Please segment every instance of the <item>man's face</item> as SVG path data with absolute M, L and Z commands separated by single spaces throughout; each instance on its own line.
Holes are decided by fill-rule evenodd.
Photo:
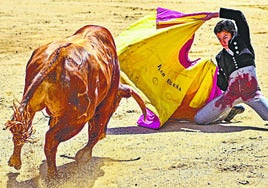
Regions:
M 220 43 L 226 50 L 229 49 L 228 47 L 228 43 L 230 39 L 231 41 L 232 36 L 230 32 L 224 31 L 217 33 L 216 35 Z

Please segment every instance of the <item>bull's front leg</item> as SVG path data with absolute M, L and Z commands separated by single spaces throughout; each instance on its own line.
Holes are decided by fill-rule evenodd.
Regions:
M 15 136 L 13 136 L 13 140 L 14 146 L 13 153 L 10 158 L 8 162 L 8 165 L 15 168 L 17 170 L 19 170 L 20 169 L 22 164 L 21 159 L 21 151 L 24 144 L 25 143 L 21 141 Z
M 95 122 L 92 120 L 88 122 L 88 134 L 89 136 L 87 145 L 81 149 L 76 153 L 75 158 L 76 162 L 81 163 L 81 164 L 89 162 L 92 158 L 92 150 L 94 146 L 98 141 L 99 140 L 98 135 L 98 130 L 93 131 L 91 128 L 92 124 L 94 128 L 95 126 Z
M 98 111 L 95 115 L 88 123 L 88 142 L 86 146 L 78 151 L 76 154 L 75 159 L 78 163 L 82 163 L 88 162 L 91 160 L 93 147 L 97 144 L 97 142 L 106 136 L 106 131 L 108 122 L 112 114 L 115 110 L 114 106 L 108 105 L 104 104 L 103 106 L 99 107 Z
M 66 141 L 74 136 L 80 132 L 86 122 L 82 122 L 84 121 L 72 123 L 68 120 L 61 121 L 63 120 L 59 120 L 54 126 L 50 128 L 50 129 L 46 134 L 44 151 L 46 156 L 48 169 L 47 170 L 47 177 L 49 178 L 53 178 L 57 177 L 58 174 L 56 164 L 56 157 L 57 149 L 60 143 Z M 62 122 L 68 122 L 71 124 L 64 123 Z

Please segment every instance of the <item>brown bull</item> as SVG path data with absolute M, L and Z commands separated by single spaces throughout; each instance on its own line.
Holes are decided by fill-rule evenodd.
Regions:
M 13 105 L 14 114 L 11 120 L 7 121 L 6 126 L 13 134 L 14 150 L 8 164 L 16 169 L 21 169 L 21 150 L 25 142 L 28 141 L 32 133 L 32 121 L 36 112 L 45 108 L 50 117 L 49 124 L 49 129 L 46 133 L 44 151 L 46 156 L 48 169 L 47 176 L 54 176 L 57 174 L 56 161 L 56 156 L 57 148 L 60 143 L 69 139 L 78 134 L 88 121 L 88 142 L 86 146 L 77 152 L 75 158 L 77 162 L 91 159 L 92 151 L 93 147 L 101 138 L 105 137 L 107 124 L 110 118 L 116 109 L 122 97 L 127 98 L 133 96 L 140 106 L 145 115 L 145 106 L 139 95 L 131 89 L 120 83 L 120 72 L 114 40 L 108 30 L 99 26 L 84 26 L 73 35 L 60 41 L 50 43 L 39 48 L 34 51 L 26 67 L 26 75 L 24 92 L 23 97 L 19 105 Z

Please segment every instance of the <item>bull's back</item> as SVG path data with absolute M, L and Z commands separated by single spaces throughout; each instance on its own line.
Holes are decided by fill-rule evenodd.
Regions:
M 25 91 L 25 98 L 32 98 L 31 103 L 32 107 L 40 108 L 47 107 L 51 113 L 56 113 L 58 114 L 66 111 L 67 105 L 69 110 L 76 109 L 82 113 L 83 111 L 92 110 L 108 96 L 115 97 L 118 88 L 120 76 L 119 75 L 119 66 L 117 60 L 115 45 L 111 34 L 107 29 L 97 26 L 85 26 L 77 31 L 75 34 L 61 41 L 54 42 L 47 45 L 43 46 L 36 50 L 27 65 Z
M 116 50 L 115 44 L 112 36 L 110 32 L 105 28 L 100 26 L 95 26 L 90 25 L 82 27 L 72 36 L 66 39 L 72 41 L 72 45 L 66 48 L 66 53 L 68 57 L 72 61 L 65 61 L 66 65 L 66 69 L 70 68 L 72 63 L 75 63 L 78 69 L 75 71 L 84 82 L 86 77 L 87 82 L 83 84 L 88 84 L 88 93 L 90 97 L 96 100 L 96 106 L 106 97 L 108 93 L 115 95 L 118 89 L 120 76 L 119 67 Z M 74 72 L 71 68 L 68 72 L 72 73 Z M 114 92 L 110 93 L 112 89 Z

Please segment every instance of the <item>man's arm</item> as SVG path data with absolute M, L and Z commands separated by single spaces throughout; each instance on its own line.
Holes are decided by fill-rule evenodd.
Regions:
M 237 27 L 237 31 L 238 33 L 242 38 L 246 44 L 250 44 L 250 33 L 248 24 L 244 15 L 240 10 L 236 10 L 224 8 L 220 8 L 219 17 L 222 18 L 230 19 L 234 20 Z

